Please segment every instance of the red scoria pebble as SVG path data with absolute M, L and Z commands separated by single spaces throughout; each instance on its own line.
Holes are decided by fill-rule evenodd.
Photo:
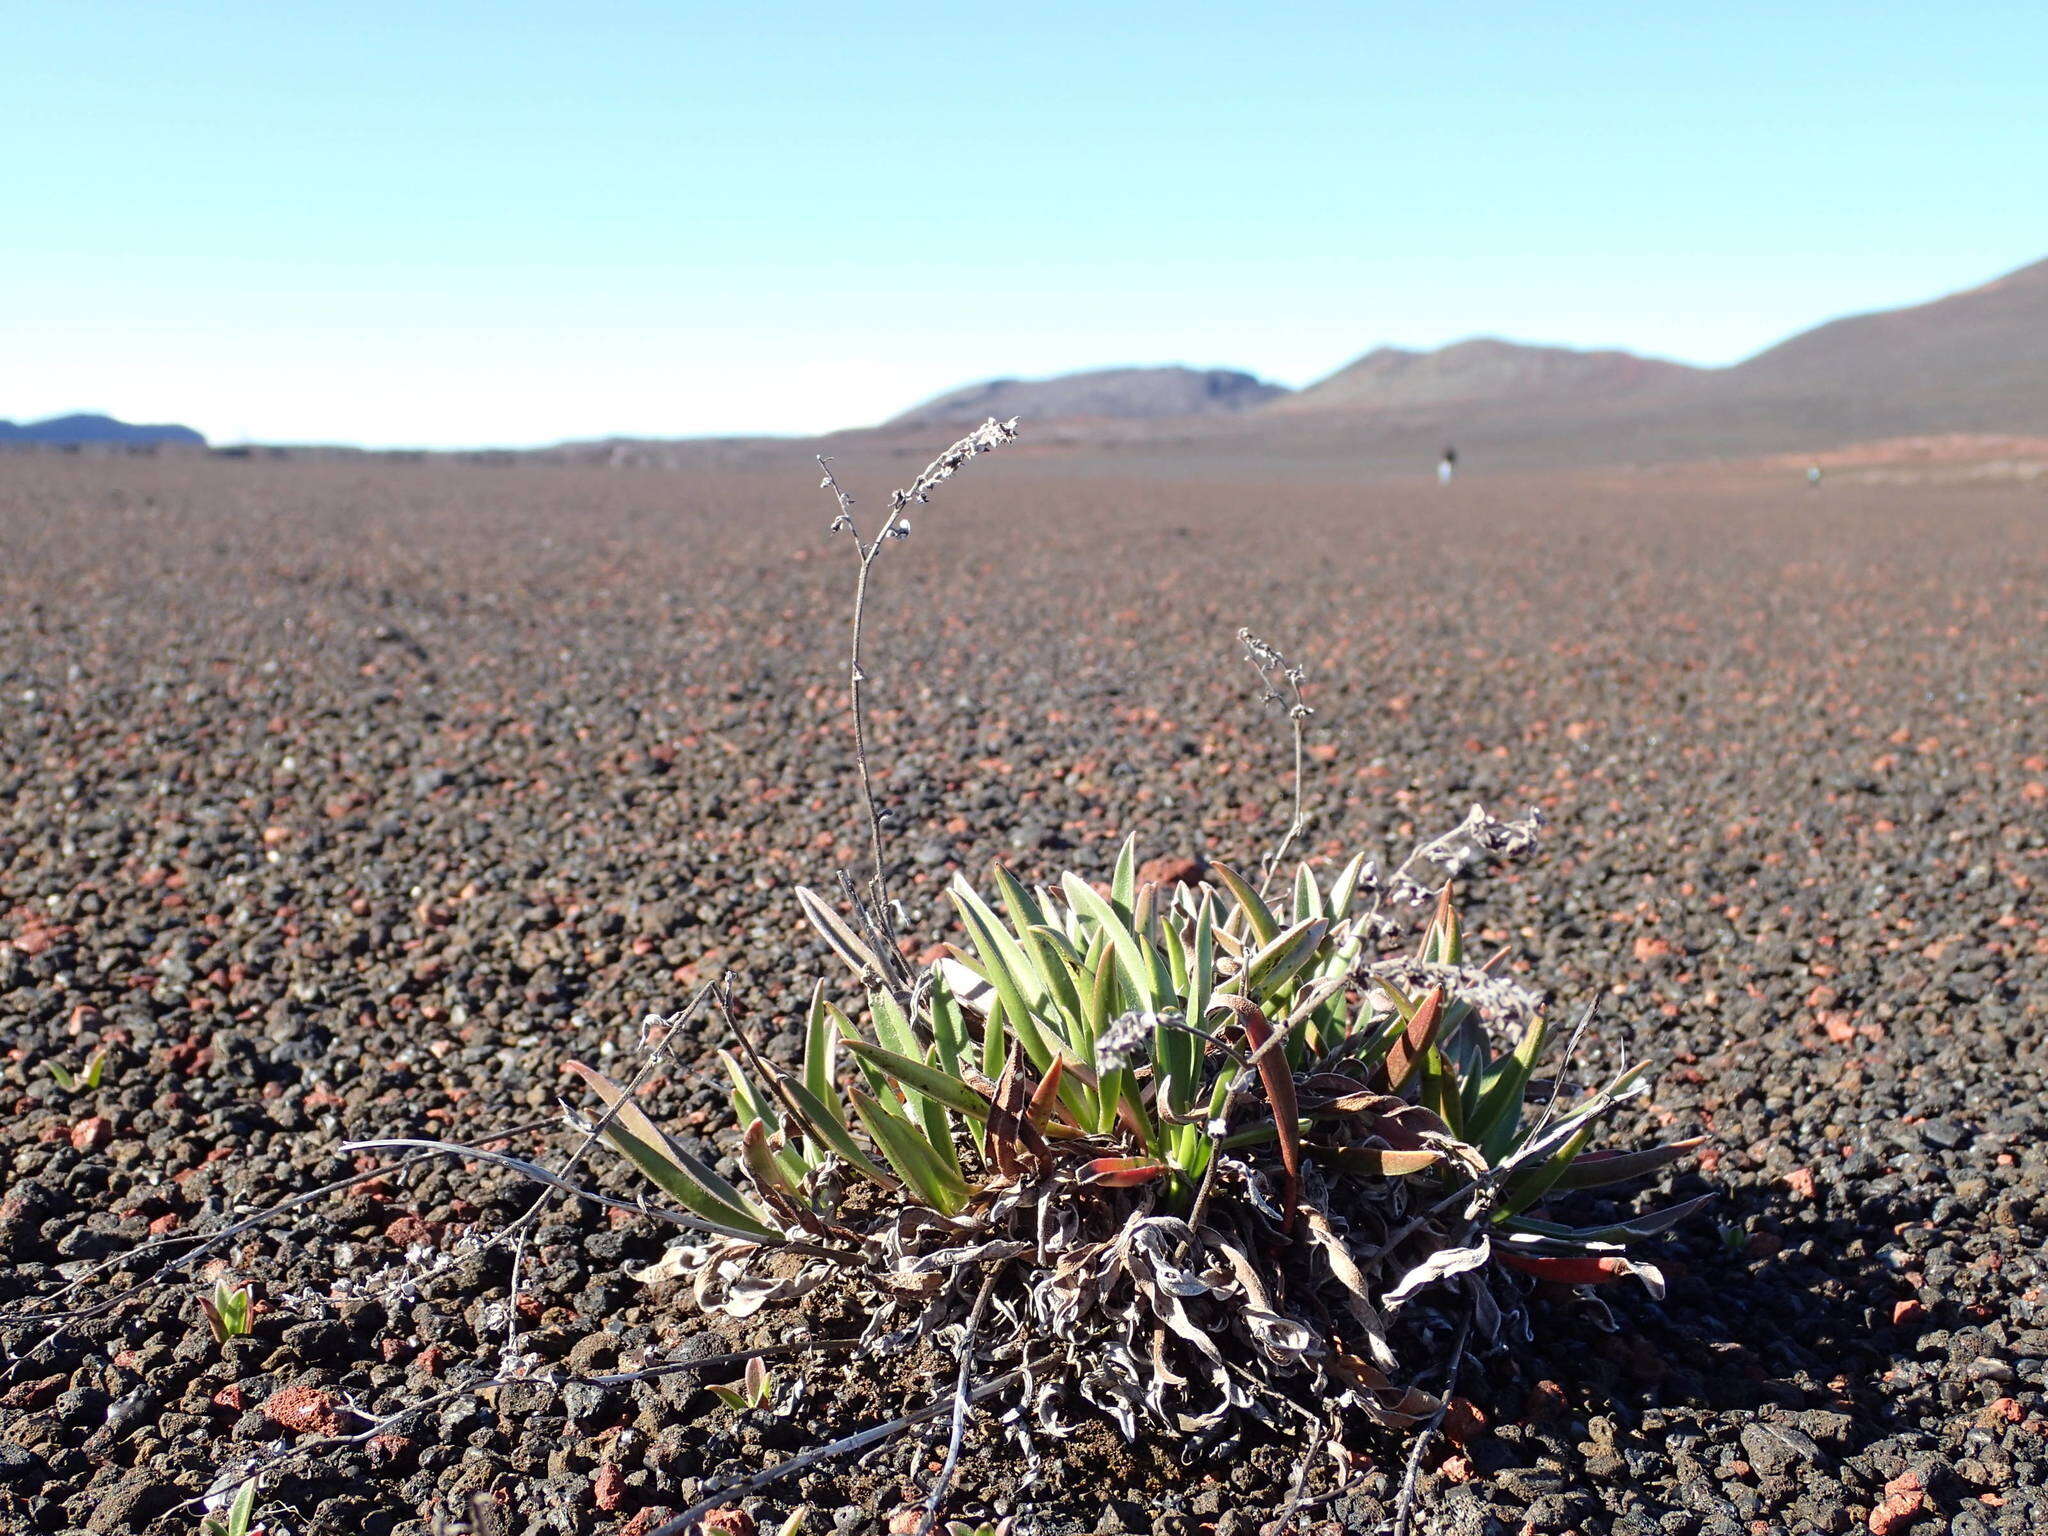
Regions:
M 1912 1523 L 1924 1509 L 1926 1502 L 1918 1475 L 1908 1473 L 1885 1484 L 1886 1497 L 1870 1512 L 1867 1524 L 1872 1536 L 1892 1536 Z
M 336 1400 L 331 1394 L 306 1386 L 296 1386 L 283 1389 L 266 1400 L 261 1410 L 265 1418 L 291 1431 L 308 1432 L 329 1436 L 340 1433 L 342 1425 L 336 1410 Z
M 1207 866 L 1200 858 L 1166 855 L 1145 861 L 1138 869 L 1138 877 L 1141 882 L 1171 886 L 1185 884 L 1191 885 L 1199 883 L 1205 875 Z

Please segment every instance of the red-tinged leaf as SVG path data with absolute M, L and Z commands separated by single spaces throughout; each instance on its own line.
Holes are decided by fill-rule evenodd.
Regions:
M 1081 1183 L 1117 1188 L 1133 1187 L 1153 1181 L 1168 1172 L 1166 1165 L 1141 1157 L 1103 1157 L 1082 1165 L 1080 1179 Z
M 1043 1080 L 1031 1095 L 1025 1117 L 1026 1123 L 1041 1131 L 1059 1108 L 1058 1091 L 1066 1069 L 1064 1058 L 1055 1056 Z
M 1000 1179 L 1013 1180 L 1024 1174 L 1024 1152 L 1043 1162 L 1048 1149 L 1029 1117 L 1033 1096 L 1024 1073 L 1024 1052 L 1013 1039 L 1010 1043 L 1010 1059 L 1004 1063 L 1004 1073 L 995 1085 L 995 1096 L 989 1105 L 989 1157 Z
M 772 1201 L 791 1197 L 794 1193 L 774 1159 L 767 1130 L 761 1119 L 748 1120 L 742 1136 L 742 1160 L 758 1191 Z
M 1440 985 L 1434 988 L 1422 999 L 1409 1019 L 1404 1031 L 1389 1050 L 1383 1066 L 1389 1090 L 1396 1093 L 1402 1090 L 1422 1066 L 1435 1040 L 1444 1015 L 1445 995 Z
M 1263 1050 L 1274 1037 L 1270 1025 L 1257 1005 L 1246 997 L 1227 995 L 1214 998 L 1209 1007 L 1227 1009 L 1233 1014 L 1254 1056 L 1274 1116 L 1282 1162 L 1286 1173 L 1285 1208 L 1286 1228 L 1291 1230 L 1294 1214 L 1300 1200 L 1301 1156 L 1298 1103 L 1293 1073 L 1283 1049 Z
M 1421 958 L 1447 964 L 1458 964 L 1462 959 L 1462 932 L 1454 902 L 1453 882 L 1447 881 L 1440 893 L 1423 941 Z
M 997 1173 L 1003 1179 L 1014 1180 L 1020 1176 L 1023 1167 L 1019 1149 L 1030 1099 L 1022 1080 L 1020 1048 L 1013 1041 L 993 1099 L 987 1126 L 987 1151 Z
M 1507 1266 L 1546 1281 L 1572 1286 L 1605 1284 L 1624 1278 L 1634 1272 L 1635 1266 L 1620 1257 L 1583 1257 L 1528 1255 L 1516 1253 L 1498 1243 L 1494 1250 L 1496 1257 Z

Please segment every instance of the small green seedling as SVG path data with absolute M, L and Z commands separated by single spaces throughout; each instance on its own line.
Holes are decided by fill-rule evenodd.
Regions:
M 224 1516 L 210 1516 L 201 1525 L 202 1536 L 250 1536 L 257 1485 L 252 1479 L 241 1484 L 236 1496 Z
M 217 1280 L 212 1295 L 200 1297 L 200 1305 L 217 1342 L 225 1343 L 229 1338 L 249 1335 L 252 1331 L 252 1296 L 249 1286 L 231 1287 L 226 1279 Z
M 729 1386 L 711 1386 L 710 1390 L 723 1405 L 736 1411 L 760 1410 L 772 1407 L 774 1394 L 772 1381 L 763 1361 L 758 1357 L 748 1362 L 742 1381 Z
M 82 1072 L 75 1074 L 59 1062 L 51 1061 L 45 1064 L 50 1076 L 68 1093 L 96 1090 L 101 1085 L 107 1053 L 102 1049 L 94 1052 L 87 1062 Z
M 947 1536 L 1010 1536 L 1015 1517 L 1006 1517 L 998 1521 L 973 1523 L 961 1520 L 949 1521 L 946 1527 Z

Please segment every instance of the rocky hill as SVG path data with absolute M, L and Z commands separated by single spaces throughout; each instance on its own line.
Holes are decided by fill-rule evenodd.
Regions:
M 1516 343 L 1494 338 L 1475 338 L 1429 352 L 1387 347 L 1369 352 L 1345 368 L 1289 397 L 1278 409 L 1363 411 L 1398 410 L 1482 401 L 1516 402 L 1609 401 L 1659 391 L 1702 371 L 1685 365 L 1617 350 L 1586 351 Z
M 1005 378 L 975 384 L 941 395 L 887 421 L 884 429 L 970 426 L 992 416 L 1002 420 L 1015 415 L 1036 421 L 1169 419 L 1245 412 L 1286 396 L 1290 391 L 1248 373 L 1221 369 L 1201 370 L 1183 367 L 1146 367 L 1085 371 L 1036 380 Z
M 195 430 L 175 424 L 143 425 L 126 423 L 101 414 L 74 414 L 23 424 L 0 420 L 0 448 L 17 447 L 91 448 L 96 447 L 132 449 L 162 447 L 204 448 L 207 440 Z

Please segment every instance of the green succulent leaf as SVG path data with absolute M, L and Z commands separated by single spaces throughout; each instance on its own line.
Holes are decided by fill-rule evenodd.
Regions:
M 1347 917 L 1368 859 L 1362 850 L 1354 856 L 1337 875 L 1331 887 L 1327 911 L 1334 921 Z
M 1583 1150 L 1593 1131 L 1590 1120 L 1576 1131 L 1551 1157 L 1534 1169 L 1524 1170 L 1508 1180 L 1499 1216 L 1518 1216 L 1545 1197 Z
M 1143 1006 L 1156 1006 L 1151 997 L 1156 981 L 1148 948 L 1130 928 L 1114 906 L 1076 874 L 1069 872 L 1063 876 L 1063 887 L 1075 910 L 1084 914 L 1097 925 L 1098 930 L 1108 935 L 1128 984 Z
M 825 999 L 822 979 L 815 987 L 806 1023 L 802 1076 L 804 1086 L 812 1099 L 826 1110 L 826 1117 L 839 1126 L 845 1126 L 845 1115 L 836 1091 L 836 1054 L 840 1032 L 832 1009 Z
M 964 1181 L 911 1123 L 885 1111 L 877 1100 L 855 1088 L 848 1092 L 857 1117 L 903 1182 L 928 1204 L 948 1216 L 963 1208 L 968 1192 Z
M 1719 1198 L 1719 1192 L 1709 1192 L 1670 1206 L 1633 1216 L 1621 1222 L 1595 1228 L 1575 1228 L 1532 1218 L 1524 1214 L 1507 1217 L 1500 1223 L 1506 1231 L 1522 1233 L 1572 1246 L 1595 1244 L 1619 1245 L 1633 1239 L 1658 1235 L 1702 1210 Z
M 998 965 L 1018 990 L 1023 1001 L 1037 1008 L 1043 1000 L 1036 984 L 1038 978 L 1025 949 L 994 911 L 964 879 L 956 875 L 947 891 L 965 921 L 972 914 L 970 932 L 985 963 L 991 967 L 991 980 L 998 982 L 994 970 Z
M 936 1066 L 879 1046 L 860 1041 L 847 1041 L 846 1048 L 849 1053 L 874 1065 L 889 1078 L 911 1087 L 959 1113 L 978 1119 L 986 1118 L 990 1107 L 988 1100 L 961 1081 Z
M 1037 898 L 1003 865 L 995 864 L 992 871 L 1000 897 L 1010 917 L 1012 929 L 1020 933 L 1032 927 L 1043 925 L 1047 920 L 1042 906 Z
M 805 1083 L 785 1077 L 781 1083 L 803 1118 L 807 1130 L 842 1160 L 868 1178 L 885 1188 L 899 1188 L 899 1181 L 866 1155 L 844 1124 L 843 1112 L 838 1109 L 836 1089 L 832 1100 L 820 1100 Z
M 565 1065 L 601 1098 L 611 1116 L 602 1137 L 686 1209 L 708 1221 L 766 1240 L 777 1240 L 781 1236 L 735 1187 L 675 1142 L 610 1077 L 573 1060 Z
M 1512 1146 L 1520 1120 L 1524 1096 L 1535 1065 L 1547 1040 L 1547 1022 L 1540 1014 L 1529 1021 L 1515 1050 L 1492 1070 L 1467 1124 L 1467 1131 L 1491 1164 L 1500 1161 Z
M 1556 1190 L 1566 1191 L 1600 1187 L 1644 1177 L 1685 1158 L 1705 1144 L 1709 1138 L 1701 1136 L 1674 1143 L 1636 1151 L 1588 1153 L 1580 1156 L 1561 1171 L 1551 1187 Z
M 1022 951 L 983 903 L 960 883 L 949 890 L 984 971 L 1000 1001 L 1004 1019 L 1036 1069 L 1044 1072 L 1056 1052 L 1032 1012 L 1008 956 L 1014 952 L 1018 966 L 1029 967 Z
M 1326 917 L 1321 891 L 1308 864 L 1305 862 L 1298 866 L 1293 889 L 1292 913 L 1296 923 Z
M 1136 861 L 1136 833 L 1128 835 L 1121 846 L 1114 868 L 1112 882 L 1112 899 L 1126 913 L 1134 912 L 1137 898 Z
M 1281 924 L 1258 893 L 1229 865 L 1212 860 L 1209 871 L 1218 878 L 1246 915 L 1251 927 L 1253 941 L 1261 945 L 1268 944 L 1280 933 Z
M 1269 997 L 1283 989 L 1315 956 L 1329 930 L 1329 920 L 1319 917 L 1301 921 L 1272 939 L 1247 961 L 1235 989 L 1242 995 L 1253 997 Z

